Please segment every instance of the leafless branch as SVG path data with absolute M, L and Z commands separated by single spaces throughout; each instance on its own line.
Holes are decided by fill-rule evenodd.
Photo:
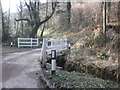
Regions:
M 44 23 L 50 19 L 53 15 L 55 11 L 56 6 L 56 2 L 52 2 L 52 12 L 49 16 L 45 16 L 47 17 L 42 21 L 41 20 L 40 25 Z
M 27 18 L 25 19 L 14 19 L 18 22 L 19 21 L 26 21 L 30 22 L 31 21 Z

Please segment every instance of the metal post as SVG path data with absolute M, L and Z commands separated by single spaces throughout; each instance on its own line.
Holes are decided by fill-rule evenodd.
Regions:
M 13 47 L 13 42 L 11 42 L 11 47 Z
M 68 44 L 68 49 L 70 49 L 71 48 L 71 44 L 69 42 Z
M 51 52 L 52 58 L 51 63 L 52 65 L 51 70 L 51 74 L 54 75 L 56 74 L 56 50 L 52 50 Z

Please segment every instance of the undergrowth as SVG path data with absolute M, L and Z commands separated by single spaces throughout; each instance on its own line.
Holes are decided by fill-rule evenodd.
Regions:
M 107 31 L 107 35 L 106 40 L 104 40 L 104 36 L 100 29 L 99 28 L 95 29 L 91 29 L 88 27 L 84 28 L 68 31 L 70 30 L 60 32 L 61 31 L 52 34 L 52 36 L 49 34 L 45 36 L 48 36 L 62 38 L 68 38 L 68 39 L 71 43 L 72 46 L 71 49 L 70 53 L 68 53 L 67 58 L 66 65 L 65 65 L 67 70 L 73 71 L 86 72 L 96 75 L 94 73 L 98 74 L 98 78 L 99 77 L 106 79 L 107 78 L 111 80 L 120 81 L 119 77 L 120 75 L 118 71 L 118 56 L 117 56 L 119 49 L 119 35 L 116 33 L 111 29 Z M 103 75 L 100 75 L 101 74 Z
M 85 89 L 90 88 L 120 88 L 120 85 L 117 83 L 109 80 L 105 80 L 98 78 L 96 78 L 91 75 L 85 73 L 81 73 L 73 71 L 74 72 L 69 72 L 65 71 L 57 70 L 56 75 L 52 75 L 50 74 L 50 70 L 46 70 L 48 71 L 44 71 L 44 73 L 48 79 L 49 79 L 51 83 L 55 85 L 55 87 L 59 89 L 64 88 L 68 88 L 66 89 L 72 88 L 70 89 L 79 88 L 77 89 L 84 88 L 84 89 L 87 88 Z

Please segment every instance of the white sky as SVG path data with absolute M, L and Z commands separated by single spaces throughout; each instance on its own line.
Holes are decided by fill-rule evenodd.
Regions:
M 20 0 L 6 0 L 1 0 L 3 9 L 3 11 L 8 11 L 9 7 L 9 1 L 10 1 L 10 5 L 11 13 L 13 13 L 17 11 L 17 6 L 19 6 L 19 4 Z M 95 1 L 96 3 L 96 1 L 100 2 L 101 1 L 105 1 L 103 0 L 84 0 L 85 2 L 89 1 L 93 1 L 91 2 Z M 105 0 L 108 1 L 112 1 L 116 2 L 120 1 L 120 0 Z M 45 0 L 37 0 L 43 3 L 47 1 Z M 73 2 L 77 1 L 78 2 L 81 0 L 70 0 Z M 58 0 L 59 2 L 63 2 L 67 0 Z M 48 2 L 53 1 L 51 0 L 47 0 L 50 1 Z M 21 0 L 21 1 L 25 1 L 23 0 Z M 55 1 L 57 0 L 53 0 L 54 1 Z M 35 0 L 31 0 L 33 1 Z M 26 1 L 27 1 L 28 0 L 26 0 Z
M 8 11 L 9 7 L 9 1 L 10 3 L 10 11 L 11 13 L 15 13 L 17 10 L 17 6 L 19 6 L 19 4 L 20 0 L 6 0 L 1 0 L 3 11 Z M 37 0 L 43 3 L 47 1 L 45 0 Z M 25 1 L 23 0 L 21 0 L 21 1 Z
M 10 1 L 10 6 L 11 12 L 16 12 L 17 8 L 16 7 L 18 3 L 19 5 L 19 0 L 6 0 L 1 0 L 3 11 L 8 11 L 9 7 L 9 1 Z

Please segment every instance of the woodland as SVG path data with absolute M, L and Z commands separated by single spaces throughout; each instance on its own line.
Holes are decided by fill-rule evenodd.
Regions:
M 107 83 L 106 85 L 103 81 L 100 82 L 105 84 L 100 84 L 97 86 L 94 86 L 95 83 L 92 78 L 93 83 L 92 86 L 86 85 L 88 84 L 82 84 L 77 81 L 81 81 L 81 79 L 77 76 L 81 76 L 80 75 L 75 73 L 75 76 L 73 74 L 75 72 L 80 73 L 86 73 L 103 80 L 109 80 L 113 82 L 116 82 L 114 84 L 120 87 L 120 86 L 116 84 L 117 83 L 120 84 L 120 68 L 119 64 L 120 58 L 119 54 L 120 52 L 120 32 L 120 1 L 118 2 L 112 2 L 112 0 L 108 2 L 84 2 L 84 0 L 82 0 L 79 2 L 72 2 L 69 0 L 66 2 L 61 2 L 57 1 L 51 2 L 48 0 L 44 3 L 42 3 L 37 0 L 32 1 L 30 0 L 27 2 L 26 0 L 23 2 L 19 2 L 19 6 L 17 7 L 18 11 L 16 13 L 12 13 L 10 12 L 10 8 L 8 8 L 8 12 L 3 12 L 2 7 L 2 5 L 0 5 L 1 12 L 1 18 L 0 16 L 1 21 L 0 23 L 1 25 L 2 35 L 1 37 L 3 46 L 9 46 L 11 41 L 15 42 L 14 43 L 14 46 L 17 47 L 17 39 L 18 37 L 25 38 L 45 38 L 43 37 L 50 38 L 56 38 L 63 39 L 67 38 L 71 44 L 71 49 L 72 50 L 64 52 L 66 53 L 66 59 L 64 65 L 64 70 L 69 71 L 64 73 L 66 73 L 68 78 L 72 76 L 67 73 L 71 71 L 73 76 L 78 78 L 71 81 L 73 85 L 69 85 L 75 87 L 74 84 L 79 85 L 78 87 L 82 87 L 82 85 L 84 86 L 83 88 L 88 86 L 90 89 L 93 85 L 95 89 L 97 87 L 103 87 L 101 88 L 108 87 L 117 87 L 112 84 Z M 63 87 L 67 87 L 69 86 L 66 81 L 63 80 L 60 85 L 67 85 L 65 86 L 60 86 Z M 83 81 L 87 81 L 88 83 L 88 78 L 84 77 Z M 56 80 L 52 80 L 58 82 L 59 81 L 58 79 Z M 61 77 L 61 81 L 62 79 L 67 77 Z M 77 82 L 75 84 L 73 81 Z M 100 81 L 96 82 L 99 83 Z

